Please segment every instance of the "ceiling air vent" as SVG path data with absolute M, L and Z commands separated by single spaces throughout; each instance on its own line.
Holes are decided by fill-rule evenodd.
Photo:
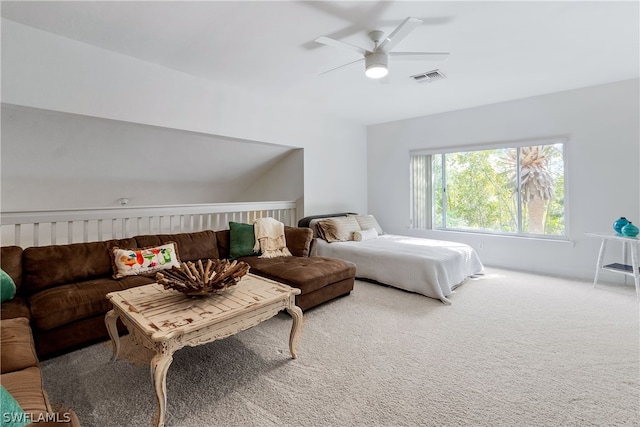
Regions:
M 439 80 L 446 79 L 446 77 L 443 73 L 436 69 L 431 71 L 426 72 L 411 76 L 416 82 L 421 83 L 427 83 Z

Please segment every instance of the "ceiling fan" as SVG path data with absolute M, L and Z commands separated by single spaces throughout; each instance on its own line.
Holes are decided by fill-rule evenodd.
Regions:
M 392 49 L 412 31 L 424 22 L 416 18 L 408 17 L 385 38 L 383 32 L 378 30 L 372 31 L 368 34 L 370 39 L 374 42 L 374 46 L 373 50 L 368 50 L 364 48 L 323 36 L 318 38 L 314 41 L 326 45 L 349 50 L 363 55 L 363 57 L 357 60 L 324 72 L 319 75 L 323 75 L 351 65 L 359 62 L 364 61 L 365 65 L 365 75 L 370 78 L 376 79 L 388 75 L 388 62 L 390 57 L 406 60 L 445 60 L 450 54 L 446 52 L 391 52 Z

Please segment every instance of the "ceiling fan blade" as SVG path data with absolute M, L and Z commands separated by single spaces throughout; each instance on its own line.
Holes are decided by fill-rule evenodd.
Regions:
M 432 61 L 444 61 L 451 55 L 447 52 L 392 52 L 388 55 L 392 57 L 403 60 L 409 60 Z
M 376 50 L 384 52 L 389 52 L 396 45 L 402 40 L 412 31 L 423 23 L 423 21 L 416 18 L 408 17 L 388 36 L 381 43 Z
M 320 76 L 331 72 L 336 71 L 354 64 L 364 61 L 364 57 L 360 59 L 356 60 L 346 64 L 340 66 L 323 72 L 319 74 Z
M 353 51 L 358 53 L 362 55 L 369 53 L 369 51 L 365 49 L 358 46 L 347 43 L 333 39 L 323 36 L 316 38 L 315 41 L 316 42 L 330 46 Z

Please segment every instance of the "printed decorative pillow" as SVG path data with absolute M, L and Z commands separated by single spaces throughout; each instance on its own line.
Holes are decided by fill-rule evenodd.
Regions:
M 123 277 L 132 275 L 149 274 L 162 270 L 180 266 L 180 261 L 176 242 L 168 242 L 162 246 L 131 249 L 122 249 L 115 246 L 112 250 L 112 261 L 114 273 L 113 277 L 117 279 Z
M 328 242 L 346 241 L 353 240 L 353 232 L 362 230 L 355 217 L 349 216 L 345 217 L 339 217 L 325 219 L 318 222 L 318 227 L 322 232 L 324 239 Z
M 13 299 L 16 293 L 16 286 L 13 280 L 10 275 L 3 270 L 0 269 L 0 298 L 1 302 L 9 301 L 9 300 Z

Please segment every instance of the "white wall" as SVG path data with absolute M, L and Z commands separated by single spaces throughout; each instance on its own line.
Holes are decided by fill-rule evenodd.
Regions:
M 185 130 L 275 144 L 304 148 L 304 192 L 305 214 L 343 210 L 365 211 L 367 202 L 366 162 L 353 162 L 352 158 L 364 158 L 366 154 L 366 130 L 364 126 L 325 116 L 275 98 L 265 99 L 237 88 L 233 88 L 113 52 L 2 19 L 2 99 L 4 103 Z M 91 159 L 100 166 L 100 159 Z M 337 157 L 332 154 L 337 151 L 342 153 Z
M 273 189 L 254 201 L 296 200 L 303 197 L 303 158 L 298 156 L 296 168 L 284 161 L 290 152 L 302 150 L 288 147 L 219 137 L 211 135 L 19 106 L 2 104 L 2 183 L 2 211 L 15 211 L 84 208 L 96 208 L 120 205 L 118 199 L 127 197 L 130 206 L 232 202 L 256 181 Z M 280 170 L 299 186 L 282 186 L 282 180 L 265 173 Z
M 610 231 L 612 222 L 622 215 L 640 224 L 640 177 L 639 173 L 640 141 L 639 81 L 637 79 L 507 102 L 368 127 L 368 211 L 376 215 L 385 231 L 397 234 L 413 235 L 465 242 L 474 247 L 485 264 L 556 275 L 592 279 L 600 241 L 583 234 L 590 231 Z M 555 242 L 531 239 L 439 231 L 409 230 L 409 150 L 463 146 L 532 138 L 542 138 L 559 135 L 567 136 L 567 174 L 568 190 L 566 195 L 568 235 L 570 242 Z M 619 282 L 623 277 L 604 272 L 607 280 Z M 620 255 L 620 248 L 612 244 L 611 256 Z
M 286 200 L 296 201 L 297 205 L 298 215 L 300 217 L 304 216 L 303 208 L 304 206 L 303 194 L 304 182 L 304 149 L 295 149 L 287 152 L 276 164 L 250 183 L 243 191 L 237 193 L 234 201 L 238 202 L 251 201 L 273 201 Z

